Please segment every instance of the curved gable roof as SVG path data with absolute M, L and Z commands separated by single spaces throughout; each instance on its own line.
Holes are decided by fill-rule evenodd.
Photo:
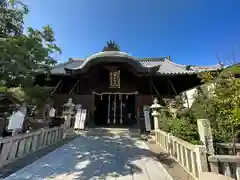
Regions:
M 151 58 L 137 58 L 127 53 L 114 51 L 105 51 L 107 52 L 102 52 L 95 54 L 91 56 L 86 59 L 82 58 L 70 58 L 68 62 L 60 64 L 54 67 L 51 71 L 52 74 L 66 74 L 66 70 L 81 70 L 91 64 L 91 62 L 97 63 L 106 62 L 117 62 L 114 60 L 110 58 L 118 57 L 120 57 L 117 59 L 122 59 L 123 63 L 125 58 L 125 62 L 131 62 L 133 66 L 137 67 L 141 72 L 145 67 L 147 71 L 147 68 L 157 68 L 157 74 L 162 75 L 169 75 L 190 74 L 195 74 L 202 71 L 206 71 L 217 70 L 221 68 L 221 66 L 220 65 L 210 66 L 191 66 L 188 70 L 187 65 L 183 65 L 172 62 L 169 57 Z M 106 57 L 109 57 L 108 61 Z
M 124 63 L 128 64 L 133 67 L 136 71 L 142 73 L 155 72 L 160 68 L 156 66 L 149 67 L 145 66 L 141 63 L 133 56 L 127 53 L 118 51 L 104 51 L 106 52 L 101 52 L 93 55 L 87 58 L 80 66 L 73 68 L 65 68 L 66 72 L 77 73 L 81 73 L 85 72 L 91 67 L 95 65 L 97 65 L 105 63 Z

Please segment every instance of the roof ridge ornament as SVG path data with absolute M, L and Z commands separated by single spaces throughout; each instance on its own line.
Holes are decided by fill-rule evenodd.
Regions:
M 185 68 L 188 72 L 189 71 L 193 70 L 193 67 L 195 66 L 188 64 L 190 65 L 186 65 Z
M 106 51 L 120 51 L 120 47 L 115 41 L 109 40 L 111 41 L 107 41 L 107 45 L 105 47 L 104 45 L 103 52 Z

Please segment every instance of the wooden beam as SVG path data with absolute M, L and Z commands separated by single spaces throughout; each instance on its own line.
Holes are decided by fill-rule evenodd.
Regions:
M 57 89 L 60 85 L 62 81 L 61 79 L 56 86 L 51 94 L 54 94 Z
M 69 91 L 69 95 L 72 94 L 73 91 L 78 84 L 79 82 L 79 80 L 77 80 L 77 81 L 74 85 L 70 92 Z

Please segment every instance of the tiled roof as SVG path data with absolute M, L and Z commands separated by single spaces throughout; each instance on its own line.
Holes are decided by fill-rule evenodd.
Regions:
M 141 60 L 140 62 L 146 67 L 152 67 L 160 65 L 160 67 L 158 71 L 159 74 L 186 74 L 192 73 L 196 72 L 194 71 L 187 70 L 185 66 L 183 66 L 176 64 L 171 61 L 167 59 L 163 59 L 165 60 Z
M 212 66 L 201 67 L 199 66 L 191 66 L 187 68 L 187 65 L 183 65 L 177 64 L 173 62 L 167 57 L 163 57 L 161 58 L 134 58 L 133 60 L 139 61 L 143 67 L 151 67 L 160 66 L 158 71 L 156 72 L 161 75 L 162 75 L 187 74 L 192 74 L 197 73 L 203 71 L 208 71 L 220 69 L 221 67 L 220 65 Z M 72 59 L 74 58 L 69 59 L 69 61 L 65 63 L 59 64 L 52 69 L 51 72 L 53 74 L 65 74 L 65 68 L 68 69 L 80 69 L 87 63 L 85 62 L 90 60 L 88 59 L 93 59 L 92 57 L 97 55 L 93 55 L 86 59 L 80 58 L 82 59 Z
M 63 74 L 67 73 L 65 72 L 65 68 L 70 69 L 76 69 L 74 68 L 79 67 L 83 64 L 84 60 L 71 60 L 71 58 L 68 62 L 62 63 L 55 66 L 51 71 L 52 74 Z

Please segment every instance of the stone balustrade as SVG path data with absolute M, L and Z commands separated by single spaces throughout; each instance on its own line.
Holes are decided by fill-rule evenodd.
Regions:
M 1 152 L 0 159 L 0 168 L 28 154 L 36 151 L 45 147 L 53 144 L 57 142 L 62 139 L 63 139 L 64 131 L 64 127 L 55 127 L 53 128 L 41 129 L 37 131 L 28 133 L 26 134 L 22 134 L 15 136 L 7 137 L 0 140 L 0 154 Z
M 207 165 L 206 150 L 207 149 L 202 146 L 198 145 L 194 145 L 180 139 L 170 134 L 165 132 L 158 129 L 159 130 L 155 130 L 155 138 L 156 144 L 159 144 L 161 148 L 162 148 L 166 151 L 188 172 L 195 178 L 198 179 L 201 172 L 207 172 L 208 170 Z
M 226 176 L 220 175 L 222 174 L 218 174 L 211 172 L 204 172 L 200 174 L 200 176 L 199 180 L 233 180 L 235 179 Z
M 214 155 L 207 158 L 206 153 L 206 149 L 204 146 L 191 144 L 170 134 L 158 129 L 159 130 L 155 130 L 155 140 L 157 144 L 167 152 L 190 174 L 196 179 L 200 179 L 201 180 L 205 179 L 220 180 L 228 180 L 232 179 L 240 180 L 240 156 L 224 155 Z M 208 164 L 210 164 L 210 168 L 209 170 Z M 212 171 L 208 173 L 208 171 Z
M 221 155 L 232 155 L 232 151 L 233 147 L 232 143 L 217 143 L 216 146 L 217 150 L 216 154 Z M 240 143 L 236 143 L 235 145 L 237 154 L 240 155 Z
M 210 163 L 211 167 L 211 171 L 217 174 L 221 174 L 226 176 L 231 177 L 237 180 L 240 180 L 240 156 L 226 155 L 213 155 L 215 156 L 210 156 L 208 159 Z

